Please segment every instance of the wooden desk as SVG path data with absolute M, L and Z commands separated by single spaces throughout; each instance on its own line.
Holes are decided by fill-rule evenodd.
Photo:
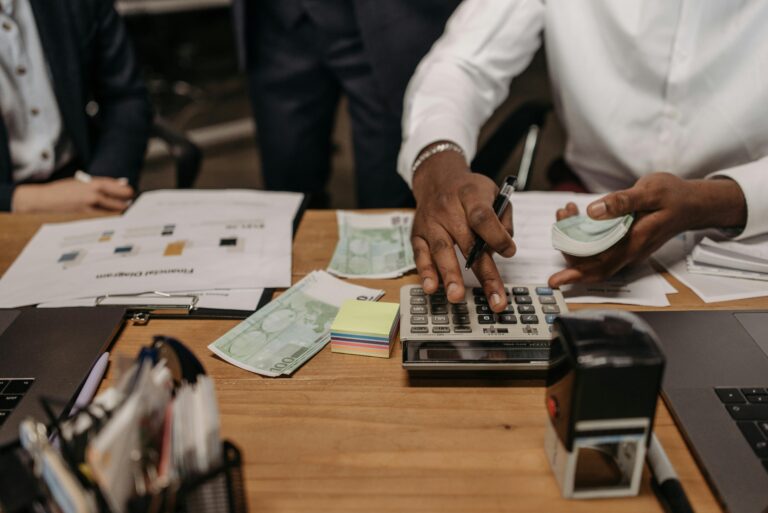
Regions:
M 389 360 L 331 353 L 327 347 L 290 378 L 265 378 L 243 371 L 212 356 L 205 346 L 235 325 L 236 321 L 212 320 L 153 320 L 146 326 L 127 326 L 112 353 L 132 356 L 157 333 L 178 337 L 193 349 L 215 380 L 222 413 L 223 433 L 244 451 L 247 494 L 252 512 L 458 512 L 662 512 L 650 489 L 647 472 L 639 499 L 572 501 L 562 500 L 542 448 L 546 418 L 542 386 L 536 383 L 513 384 L 495 379 L 457 383 L 449 380 L 409 381 L 400 364 L 399 347 Z M 334 211 L 309 211 L 304 218 L 294 244 L 293 276 L 296 281 L 312 270 L 326 268 L 338 237 Z M 660 402 L 656 424 L 658 434 L 682 480 L 697 513 L 721 511 L 665 408 Z M 4 272 L 42 222 L 69 219 L 73 217 L 0 215 L 0 273 Z M 733 308 L 768 308 L 768 298 L 707 305 L 681 284 L 665 275 L 680 292 L 669 297 L 676 309 Z M 398 280 L 358 280 L 359 284 L 386 289 L 385 301 L 397 301 L 400 286 L 418 281 L 414 273 Z

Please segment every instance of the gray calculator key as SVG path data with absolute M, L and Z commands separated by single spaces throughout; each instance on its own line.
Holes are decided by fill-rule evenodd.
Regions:
M 493 315 L 485 314 L 479 314 L 478 316 L 477 314 L 477 319 L 480 324 L 492 324 L 496 321 L 495 320 Z
M 517 319 L 515 315 L 513 314 L 501 314 L 498 316 L 500 324 L 517 324 Z
M 548 324 L 552 324 L 556 318 L 558 316 L 555 314 L 549 314 L 545 315 L 545 322 Z
M 470 333 L 472 332 L 472 328 L 468 326 L 455 326 L 453 329 L 454 333 Z
M 513 305 L 509 304 L 508 304 L 502 313 L 509 313 L 514 314 L 515 312 L 515 308 Z
M 539 303 L 543 305 L 557 304 L 556 303 L 556 298 L 553 296 L 539 296 Z
M 430 303 L 433 305 L 443 305 L 447 304 L 447 297 L 444 295 L 440 295 L 436 294 L 431 296 L 430 297 Z
M 458 325 L 468 325 L 471 323 L 469 315 L 465 314 L 460 314 L 462 315 L 453 315 L 452 320 L 453 324 Z
M 448 314 L 448 305 L 432 305 L 431 309 L 431 313 L 434 315 L 443 315 Z
M 423 296 L 425 295 L 425 291 L 421 288 L 411 288 L 410 291 L 410 295 L 413 296 Z
M 556 305 L 543 305 L 542 308 L 543 313 L 548 314 L 556 314 L 560 313 L 560 308 Z
M 542 296 L 551 296 L 553 295 L 553 291 L 551 288 L 547 287 L 536 287 L 536 294 Z
M 490 314 L 493 312 L 492 311 L 488 305 L 477 305 L 476 308 L 476 313 L 481 314 Z
M 411 314 L 422 315 L 424 315 L 428 313 L 427 308 L 425 305 L 414 305 L 416 306 L 411 306 L 410 311 Z
M 519 305 L 517 308 L 518 313 L 523 314 L 528 314 L 535 313 L 535 308 L 533 305 L 529 305 L 523 304 L 524 305 Z
M 530 290 L 526 287 L 513 287 L 512 290 L 512 294 L 516 296 L 519 295 L 528 295 Z
M 416 327 L 411 327 L 411 333 L 416 334 L 425 334 L 429 332 L 428 328 L 425 326 L 414 326 Z
M 427 316 L 423 315 L 414 315 L 412 316 L 411 317 L 411 324 L 418 325 L 423 325 L 428 324 L 428 321 Z
M 444 325 L 449 323 L 449 320 L 447 315 L 433 315 L 432 318 L 432 323 L 438 325 Z
M 521 322 L 524 324 L 538 324 L 538 318 L 536 315 L 532 314 L 528 314 L 524 315 L 521 315 Z
M 425 305 L 427 304 L 426 297 L 422 296 L 414 296 L 410 298 L 410 304 L 413 305 Z
M 532 304 L 532 300 L 531 296 L 527 295 L 516 295 L 515 298 L 515 303 L 518 304 Z
M 450 328 L 447 326 L 438 326 L 432 328 L 432 332 L 435 333 L 450 333 Z
M 454 304 L 451 309 L 454 314 L 467 314 L 469 313 L 468 306 L 465 304 Z

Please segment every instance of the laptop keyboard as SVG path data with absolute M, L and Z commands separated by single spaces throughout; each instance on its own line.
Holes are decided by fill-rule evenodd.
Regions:
M 0 427 L 10 415 L 13 410 L 20 402 L 23 397 L 34 383 L 34 378 L 14 378 L 12 379 L 0 378 Z
M 768 388 L 715 388 L 716 393 L 737 425 L 755 454 L 761 459 L 764 467 L 768 473 Z

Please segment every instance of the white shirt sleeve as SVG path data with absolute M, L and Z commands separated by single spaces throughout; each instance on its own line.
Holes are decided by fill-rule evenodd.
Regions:
M 448 21 L 445 32 L 418 66 L 408 86 L 404 101 L 403 138 L 398 161 L 398 171 L 408 184 L 412 186 L 411 167 L 418 154 L 424 147 L 441 140 L 453 141 L 463 149 L 469 162 L 474 157 L 480 128 L 493 112 L 507 96 L 511 79 L 527 67 L 541 44 L 541 34 L 544 23 L 544 0 L 464 0 Z
M 708 178 L 724 177 L 734 180 L 740 187 L 746 199 L 747 215 L 747 221 L 743 231 L 735 239 L 743 239 L 757 235 L 768 233 L 768 156 L 764 158 L 735 167 L 713 173 Z

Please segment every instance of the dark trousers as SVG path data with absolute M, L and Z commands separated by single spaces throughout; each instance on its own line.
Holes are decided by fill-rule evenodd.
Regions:
M 266 189 L 306 192 L 323 199 L 330 172 L 331 152 L 331 136 L 335 115 L 342 92 L 348 97 L 353 140 L 358 206 L 362 208 L 408 206 L 413 204 L 411 192 L 395 170 L 401 138 L 400 114 L 388 107 L 377 84 L 356 26 L 327 27 L 305 15 L 293 26 L 287 28 L 267 13 L 259 18 L 257 67 L 249 72 L 251 98 L 257 126 Z M 321 201 L 314 206 L 323 206 Z

